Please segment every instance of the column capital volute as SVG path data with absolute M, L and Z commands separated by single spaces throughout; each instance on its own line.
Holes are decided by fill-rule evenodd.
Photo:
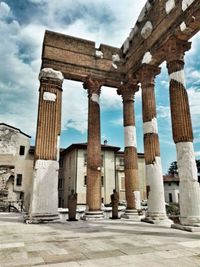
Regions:
M 171 38 L 167 40 L 165 44 L 163 45 L 162 49 L 165 53 L 166 60 L 168 63 L 174 61 L 184 61 L 184 56 L 186 51 L 190 50 L 191 46 L 191 42 L 186 41 L 175 38 L 177 37 L 172 36 Z
M 161 68 L 157 66 L 148 64 L 142 64 L 142 65 L 138 71 L 137 71 L 136 75 L 137 79 L 142 83 L 140 84 L 146 84 L 153 83 L 154 85 L 154 80 L 157 75 L 160 74 Z
M 131 79 L 131 80 L 124 82 L 123 81 L 117 90 L 117 94 L 122 96 L 123 101 L 134 101 L 134 98 L 135 94 L 139 89 L 138 83 L 136 79 Z
M 83 84 L 83 88 L 87 90 L 88 90 L 88 95 L 95 93 L 96 94 L 100 95 L 101 90 L 101 86 L 102 87 L 104 83 L 103 80 L 101 80 L 97 78 L 90 76 L 88 76 L 85 80 Z

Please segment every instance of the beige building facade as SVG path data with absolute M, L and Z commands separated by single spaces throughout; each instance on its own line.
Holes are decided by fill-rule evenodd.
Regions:
M 0 197 L 3 202 L 7 201 L 17 207 L 17 203 L 23 202 L 26 210 L 28 209 L 30 201 L 31 187 L 33 171 L 33 162 L 34 158 L 30 148 L 30 136 L 21 131 L 21 130 L 11 126 L 4 123 L 0 123 Z
M 66 149 L 61 152 L 60 161 L 59 178 L 58 187 L 59 207 L 67 208 L 68 195 L 70 194 L 71 190 L 75 190 L 78 195 L 77 203 L 80 205 L 86 205 L 86 196 L 87 174 L 87 146 L 86 142 L 81 144 L 73 144 Z M 110 196 L 114 190 L 112 189 L 116 189 L 119 193 L 121 203 L 125 203 L 125 185 L 124 162 L 124 153 L 120 151 L 119 152 L 120 148 L 118 147 L 107 145 L 101 145 L 101 187 L 102 185 L 101 195 L 102 203 L 106 204 L 110 204 Z M 138 168 L 140 185 L 140 189 L 141 199 L 146 199 L 146 191 L 145 170 L 144 155 L 140 153 L 138 155 Z
M 19 129 L 4 123 L 0 123 L 0 198 L 1 202 L 10 203 L 19 209 L 22 202 L 25 210 L 28 211 L 29 209 L 31 199 L 34 159 L 35 147 L 30 146 L 30 136 L 23 132 Z M 68 196 L 73 188 L 78 194 L 78 204 L 85 205 L 86 201 L 87 171 L 87 146 L 86 142 L 81 144 L 73 144 L 65 149 L 60 149 L 59 173 L 58 188 L 58 207 L 67 207 L 67 202 Z M 125 185 L 124 162 L 124 152 L 120 151 L 119 147 L 108 145 L 101 145 L 101 183 L 102 187 L 101 194 L 102 203 L 106 204 L 110 204 L 110 196 L 115 188 L 119 193 L 121 203 L 125 203 Z M 144 155 L 138 152 L 138 164 L 140 187 L 141 200 L 146 198 L 146 191 L 145 170 Z

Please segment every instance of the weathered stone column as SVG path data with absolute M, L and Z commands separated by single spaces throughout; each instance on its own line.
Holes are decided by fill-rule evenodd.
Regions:
M 149 191 L 148 194 L 148 211 L 146 217 L 143 221 L 154 223 L 172 223 L 168 219 L 166 215 L 164 194 L 164 190 L 162 169 L 160 155 L 160 151 L 158 131 L 157 125 L 156 112 L 156 105 L 154 87 L 154 80 L 156 75 L 160 73 L 160 68 L 151 65 L 143 64 L 142 68 L 140 69 L 139 76 L 141 82 L 142 90 L 142 101 L 143 121 L 144 143 L 145 162 L 146 166 L 146 172 L 147 186 Z
M 100 124 L 100 104 L 99 106 L 100 91 L 102 84 L 102 82 L 92 77 L 88 77 L 84 84 L 84 88 L 88 90 L 88 134 L 87 157 L 87 181 L 86 202 L 87 206 L 85 214 L 82 219 L 94 219 L 103 217 L 103 213 L 101 209 L 101 147 Z
M 57 186 L 58 188 L 59 150 L 59 139 L 61 128 L 61 110 L 62 88 L 62 83 L 64 78 L 61 72 L 49 68 L 45 68 L 41 70 L 39 77 L 40 81 L 38 115 L 37 128 L 35 152 L 35 157 L 33 177 L 33 184 L 31 201 L 29 213 L 29 219 L 34 222 L 58 220 L 58 193 Z
M 176 145 L 177 156 L 178 172 L 180 180 L 179 188 L 180 192 L 180 222 L 182 225 L 195 226 L 200 226 L 200 187 L 198 182 L 197 169 L 195 159 L 193 144 L 193 133 L 190 113 L 188 97 L 186 89 L 184 73 L 184 52 L 190 49 L 191 43 L 177 40 L 173 37 L 166 45 L 167 65 L 170 81 L 170 101 L 172 124 L 173 138 Z
M 124 215 L 122 215 L 123 218 L 132 219 L 139 219 L 138 212 L 140 208 L 140 190 L 139 186 L 138 167 L 137 152 L 136 129 L 135 125 L 134 106 L 134 94 L 138 89 L 137 82 L 135 81 L 131 83 L 123 84 L 118 90 L 118 94 L 122 95 L 123 103 L 123 110 L 124 132 L 124 143 L 125 147 L 124 154 L 124 161 L 125 181 L 126 199 L 127 203 L 127 207 Z

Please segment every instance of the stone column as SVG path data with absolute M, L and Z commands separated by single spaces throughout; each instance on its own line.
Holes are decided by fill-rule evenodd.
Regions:
M 84 84 L 84 89 L 88 89 L 88 133 L 87 156 L 87 181 L 86 202 L 87 206 L 85 214 L 82 219 L 94 219 L 103 217 L 103 213 L 101 209 L 101 147 L 100 124 L 100 104 L 99 106 L 100 91 L 102 84 L 102 82 L 92 77 L 88 77 Z
M 124 154 L 124 161 L 125 181 L 126 199 L 127 203 L 127 207 L 124 215 L 121 216 L 124 218 L 137 220 L 141 217 L 138 216 L 138 211 L 136 211 L 140 209 L 140 190 L 139 185 L 138 168 L 137 149 L 135 120 L 134 111 L 134 94 L 138 89 L 137 82 L 135 81 L 131 83 L 123 84 L 118 90 L 118 94 L 122 95 L 123 103 L 124 139 L 124 147 L 125 145 Z
M 50 221 L 58 219 L 58 193 L 57 186 L 58 188 L 59 150 L 59 139 L 61 128 L 61 109 L 62 87 L 62 83 L 64 78 L 61 72 L 49 68 L 45 68 L 41 70 L 39 77 L 40 81 L 38 114 L 37 129 L 35 151 L 35 156 L 33 176 L 33 184 L 31 201 L 29 213 L 29 220 L 35 222 Z
M 158 131 L 157 125 L 156 112 L 156 105 L 154 87 L 154 80 L 156 75 L 160 73 L 160 68 L 147 64 L 143 64 L 143 65 L 139 72 L 139 77 L 141 82 L 142 90 L 142 100 L 143 122 L 144 143 L 144 147 L 146 170 L 146 176 L 148 192 L 148 211 L 146 217 L 143 221 L 154 223 L 172 223 L 168 219 L 166 215 L 164 194 L 164 190 L 162 169 L 160 155 L 160 151 Z
M 188 97 L 186 89 L 184 73 L 184 52 L 190 49 L 191 43 L 172 38 L 166 45 L 167 65 L 170 81 L 170 101 L 172 124 L 173 139 L 176 145 L 178 171 L 180 182 L 179 186 L 180 194 L 180 222 L 182 225 L 195 226 L 200 226 L 200 189 L 198 181 L 197 169 L 195 159 L 193 144 L 193 133 L 190 112 Z

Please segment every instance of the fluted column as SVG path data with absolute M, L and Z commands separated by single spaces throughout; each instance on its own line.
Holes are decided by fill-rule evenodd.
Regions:
M 135 122 L 134 107 L 134 97 L 135 93 L 138 89 L 137 82 L 133 81 L 126 84 L 121 85 L 121 86 L 118 90 L 118 94 L 122 96 L 123 102 L 123 113 L 124 135 L 124 147 L 125 145 L 124 154 L 124 161 L 125 183 L 125 188 L 127 207 L 125 213 L 122 217 L 129 219 L 139 219 L 138 212 L 136 211 L 140 209 L 140 190 L 139 186 L 138 167 L 137 151 L 136 132 Z
M 179 198 L 180 202 L 180 223 L 183 225 L 196 226 L 200 226 L 200 189 L 198 181 L 197 169 L 195 159 L 193 144 L 193 133 L 190 112 L 188 97 L 185 84 L 184 65 L 184 52 L 190 49 L 191 43 L 178 40 L 174 38 L 171 38 L 166 45 L 167 65 L 170 81 L 170 103 L 172 123 L 173 138 L 176 145 L 177 157 L 178 172 L 180 180 L 179 188 L 180 192 Z
M 84 88 L 88 90 L 88 134 L 87 157 L 87 184 L 86 199 L 87 209 L 85 213 L 84 219 L 88 219 L 99 218 L 103 216 L 101 209 L 101 147 L 100 124 L 100 104 L 99 106 L 100 91 L 102 84 L 102 82 L 92 77 L 88 77 L 84 84 Z
M 61 72 L 49 68 L 45 68 L 41 70 L 39 77 L 40 81 L 38 114 L 37 129 L 35 151 L 35 156 L 33 178 L 33 184 L 31 202 L 29 213 L 30 220 L 39 222 L 42 221 L 49 221 L 58 219 L 58 197 L 57 186 L 58 182 L 59 156 L 59 141 L 61 126 L 61 105 L 63 76 Z
M 154 223 L 169 222 L 166 215 L 164 193 L 163 178 L 160 154 L 159 138 L 158 133 L 156 113 L 156 105 L 154 87 L 154 80 L 156 75 L 160 73 L 160 68 L 151 65 L 143 64 L 139 72 L 138 76 L 140 80 L 142 88 L 142 101 L 143 121 L 144 143 L 144 149 L 146 169 L 146 176 L 148 191 L 148 211 L 145 219 L 143 220 L 145 221 Z

